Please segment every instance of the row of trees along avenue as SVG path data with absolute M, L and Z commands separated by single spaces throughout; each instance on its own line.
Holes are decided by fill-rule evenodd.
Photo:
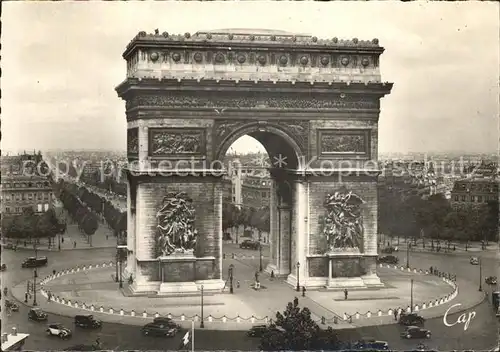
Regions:
M 61 178 L 55 186 L 56 193 L 74 221 L 78 224 L 80 229 L 91 238 L 90 236 L 94 234 L 98 227 L 98 220 L 100 216 L 105 220 L 109 228 L 111 228 L 116 236 L 125 234 L 127 227 L 127 213 L 121 211 L 115 207 L 111 201 L 94 193 L 83 187 L 79 187 L 75 184 L 66 182 Z
M 223 206 L 223 221 L 222 227 L 225 234 L 229 229 L 236 233 L 236 243 L 238 243 L 239 229 L 242 225 L 244 232 L 247 228 L 256 230 L 260 233 L 270 231 L 270 211 L 269 207 L 263 207 L 259 209 L 251 207 L 244 207 L 246 206 L 239 207 L 229 202 L 225 202 Z M 231 239 L 226 236 L 225 240 Z
M 498 241 L 499 205 L 497 200 L 465 208 L 452 208 L 449 201 L 441 194 L 431 195 L 427 200 L 417 196 L 412 196 L 405 198 L 396 193 L 387 192 L 379 206 L 379 232 L 394 237 L 403 237 L 412 239 L 415 245 L 420 238 L 425 246 L 425 238 L 431 240 L 431 246 L 434 246 L 434 241 L 445 241 L 449 243 L 453 241 L 462 242 L 467 245 L 469 241 Z
M 48 238 L 49 249 L 52 246 L 54 237 L 59 234 L 64 234 L 66 230 L 66 224 L 57 217 L 54 210 L 52 208 L 48 210 L 40 215 L 36 214 L 31 207 L 28 207 L 23 210 L 22 214 L 14 215 L 2 215 L 1 221 L 2 237 L 13 239 L 19 243 L 19 241 L 25 241 L 33 242 L 34 249 L 36 250 L 41 238 Z

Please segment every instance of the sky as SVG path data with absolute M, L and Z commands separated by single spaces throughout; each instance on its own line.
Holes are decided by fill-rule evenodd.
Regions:
M 386 50 L 379 60 L 383 81 L 395 82 L 392 93 L 382 99 L 379 126 L 379 152 L 435 152 L 458 151 L 495 153 L 498 149 L 499 111 L 499 4 L 491 2 L 336 2 L 330 3 L 284 2 L 7 2 L 3 4 L 2 63 L 2 152 L 38 149 L 100 149 L 126 150 L 125 103 L 117 95 L 114 89 L 126 76 L 126 63 L 121 56 L 128 42 L 141 30 L 152 33 L 155 28 L 172 34 L 224 28 L 267 28 L 314 35 L 320 38 L 370 39 L 378 38 Z M 235 151 L 258 150 L 252 137 L 243 137 L 232 145 Z

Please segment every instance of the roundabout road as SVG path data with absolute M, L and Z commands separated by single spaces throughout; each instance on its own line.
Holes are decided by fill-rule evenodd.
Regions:
M 25 349 L 34 350 L 60 350 L 75 344 L 90 344 L 99 336 L 104 349 L 124 350 L 129 349 L 152 350 L 178 349 L 182 333 L 173 338 L 167 339 L 141 336 L 139 327 L 104 322 L 103 329 L 96 331 L 74 329 L 72 318 L 49 314 L 49 322 L 59 322 L 73 330 L 74 335 L 70 341 L 62 341 L 55 337 L 48 337 L 45 333 L 46 324 L 27 321 L 28 307 L 20 303 L 20 311 L 3 320 L 4 330 L 16 325 L 18 331 L 32 334 L 25 345 Z M 428 347 L 441 350 L 456 350 L 470 349 L 483 350 L 492 348 L 497 342 L 497 319 L 494 315 L 490 302 L 486 301 L 473 309 L 477 314 L 466 331 L 461 323 L 451 327 L 445 327 L 442 318 L 429 319 L 424 326 L 432 331 L 433 338 L 423 341 Z M 201 350 L 233 349 L 246 350 L 258 350 L 258 339 L 246 337 L 245 331 L 210 331 L 197 328 L 195 339 L 196 349 Z M 52 271 L 84 264 L 97 263 L 112 260 L 114 253 L 114 248 L 39 253 L 49 257 L 49 266 L 39 270 L 41 278 Z M 396 325 L 380 326 L 365 327 L 354 330 L 343 329 L 338 331 L 341 339 L 354 341 L 364 337 L 371 337 L 389 342 L 390 348 L 401 350 L 415 348 L 420 340 L 408 341 L 398 337 L 403 328 Z M 441 270 L 453 272 L 477 284 L 479 276 L 477 266 L 473 266 L 468 263 L 469 257 L 439 255 L 428 253 L 411 253 L 410 263 L 424 263 L 435 266 Z M 4 251 L 3 258 L 9 269 L 2 274 L 2 281 L 11 287 L 17 283 L 32 278 L 32 270 L 19 268 L 21 261 L 33 253 L 28 251 Z M 496 263 L 494 259 L 488 260 L 483 261 L 483 277 L 496 274 Z M 455 322 L 461 314 L 452 314 L 447 317 L 449 322 Z M 405 261 L 405 253 L 399 253 L 400 259 Z M 258 251 L 244 251 L 258 255 Z M 233 249 L 226 245 L 228 254 Z

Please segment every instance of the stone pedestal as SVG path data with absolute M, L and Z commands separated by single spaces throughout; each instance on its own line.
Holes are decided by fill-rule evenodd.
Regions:
M 327 253 L 328 263 L 328 275 L 326 287 L 328 289 L 345 289 L 379 287 L 383 286 L 378 276 L 367 267 L 366 259 L 364 255 L 359 252 L 359 249 L 355 248 L 349 248 Z

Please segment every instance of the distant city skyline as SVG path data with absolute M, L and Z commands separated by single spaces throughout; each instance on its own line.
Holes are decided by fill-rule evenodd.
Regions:
M 141 30 L 180 33 L 219 28 L 279 28 L 287 31 L 312 34 L 322 38 L 350 38 L 371 39 L 376 36 L 386 49 L 380 60 L 383 81 L 395 82 L 392 93 L 381 100 L 381 115 L 379 123 L 379 152 L 448 152 L 494 153 L 498 151 L 499 93 L 499 27 L 497 3 L 481 2 L 452 3 L 436 2 L 400 3 L 396 2 L 270 3 L 128 2 L 60 2 L 54 3 L 26 2 L 6 2 L 4 6 L 2 53 L 3 78 L 2 83 L 2 148 L 3 152 L 39 149 L 102 149 L 125 150 L 126 142 L 125 103 L 117 97 L 114 87 L 125 79 L 126 63 L 121 56 L 128 42 Z M 250 137 L 246 136 L 237 141 L 231 149 L 238 151 L 264 150 Z M 29 35 L 24 35 L 26 28 L 30 28 Z

